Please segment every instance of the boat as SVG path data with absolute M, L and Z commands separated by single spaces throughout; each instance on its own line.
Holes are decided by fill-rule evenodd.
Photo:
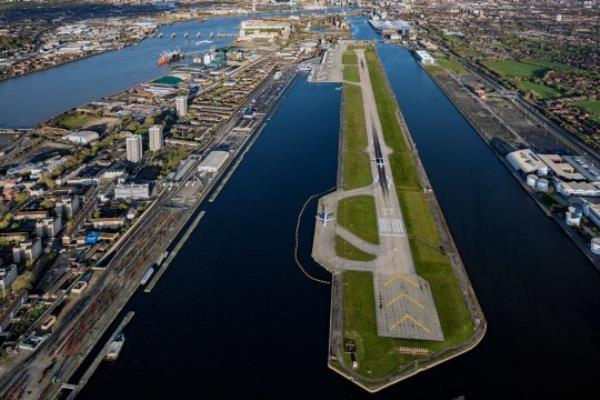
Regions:
M 113 361 L 117 360 L 125 341 L 125 337 L 123 333 L 119 333 L 109 345 L 105 358 L 108 361 Z
M 210 32 L 209 37 L 211 37 L 211 39 L 214 35 L 214 33 L 212 32 Z
M 201 33 L 199 31 L 196 36 L 197 38 L 201 37 Z
M 184 38 L 188 38 L 189 37 L 189 33 L 187 32 L 184 33 Z
M 170 36 L 171 38 L 175 38 L 176 37 L 176 33 L 174 31 Z
M 184 58 L 185 58 L 185 54 L 183 53 L 178 49 L 173 51 L 168 50 L 161 52 L 158 62 L 159 65 L 164 65 L 168 64 L 172 62 L 178 61 Z
M 151 276 L 152 276 L 154 272 L 154 268 L 152 267 L 150 267 L 144 274 L 140 282 L 140 283 L 142 286 L 146 284 L 149 280 Z
M 160 266 L 162 263 L 166 258 L 169 254 L 169 251 L 164 251 L 159 257 L 156 262 L 156 266 L 160 267 Z
M 158 35 L 158 38 L 163 38 L 163 34 L 161 31 Z

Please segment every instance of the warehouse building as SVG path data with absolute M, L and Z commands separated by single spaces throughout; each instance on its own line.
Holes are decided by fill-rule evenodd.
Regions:
M 529 149 L 522 149 L 510 153 L 506 155 L 506 159 L 515 170 L 520 171 L 527 174 L 540 171 L 544 171 L 547 167 L 545 163 L 534 153 Z
M 99 139 L 99 134 L 93 131 L 81 131 L 77 132 L 73 132 L 62 137 L 63 140 L 69 142 L 79 145 L 85 145 L 89 144 L 94 141 Z
M 556 179 L 554 183 L 555 189 L 557 192 L 566 197 L 573 196 L 593 196 L 595 197 L 600 196 L 600 183 L 596 182 L 591 183 L 587 182 L 567 182 Z
M 120 199 L 129 200 L 144 200 L 149 199 L 150 193 L 149 184 L 119 184 L 115 186 L 114 193 L 114 199 L 116 200 Z
M 417 57 L 422 64 L 429 64 L 427 65 L 435 64 L 435 59 L 426 51 L 421 50 L 417 50 L 416 53 Z
M 229 152 L 225 151 L 212 151 L 200 164 L 198 167 L 198 172 L 206 172 L 215 173 L 224 165 L 227 160 L 229 156 Z
M 566 159 L 559 155 L 555 154 L 540 154 L 538 157 L 548 166 L 555 176 L 562 180 L 569 181 L 585 181 L 586 179 L 582 174 L 578 172 L 576 168 L 569 163 Z

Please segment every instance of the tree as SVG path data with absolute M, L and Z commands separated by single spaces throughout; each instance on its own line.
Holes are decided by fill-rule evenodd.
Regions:
M 22 203 L 26 201 L 29 197 L 27 193 L 21 192 L 15 196 L 15 201 L 18 203 Z

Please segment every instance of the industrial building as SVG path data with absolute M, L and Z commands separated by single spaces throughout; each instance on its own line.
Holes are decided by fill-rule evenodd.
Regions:
M 426 64 L 428 65 L 435 64 L 435 60 L 427 51 L 421 50 L 417 50 L 416 53 L 417 57 L 422 64 Z
M 167 176 L 167 180 L 172 182 L 176 182 L 181 180 L 190 170 L 194 164 L 201 158 L 197 155 L 191 155 L 186 159 L 181 162 L 177 170 L 171 173 Z
M 198 172 L 206 172 L 215 173 L 224 165 L 227 160 L 229 156 L 229 152 L 225 151 L 212 151 L 200 164 L 198 167 Z
M 149 149 L 152 151 L 159 151 L 163 146 L 163 127 L 160 125 L 154 125 L 149 128 Z
M 548 166 L 555 176 L 563 180 L 570 181 L 585 181 L 586 179 L 582 174 L 578 172 L 576 168 L 569 163 L 566 159 L 559 155 L 555 154 L 541 154 L 537 156 Z
M 288 40 L 291 30 L 291 24 L 288 22 L 261 20 L 247 20 L 241 22 L 239 36 L 241 40 L 264 39 L 273 39 L 279 37 L 285 40 Z
M 594 165 L 592 161 L 588 157 L 582 156 L 572 156 L 566 155 L 561 157 L 566 161 L 578 172 L 585 177 L 588 181 L 593 182 L 600 181 L 600 169 Z
M 506 155 L 506 159 L 515 170 L 522 172 L 526 174 L 537 172 L 541 170 L 547 169 L 546 164 L 534 153 L 529 149 L 522 149 L 510 153 Z
M 600 182 L 594 182 L 591 183 L 587 182 L 569 182 L 563 181 L 556 179 L 554 183 L 555 188 L 556 192 L 566 197 L 573 196 L 586 196 L 595 197 L 600 196 Z
M 126 138 L 126 144 L 127 160 L 133 162 L 138 162 L 142 160 L 143 156 L 143 152 L 142 135 L 132 135 Z
M 115 186 L 114 193 L 114 199 L 135 200 L 146 200 L 150 198 L 150 193 L 149 184 L 135 184 L 119 184 Z
M 69 142 L 79 145 L 87 145 L 94 141 L 99 139 L 99 134 L 93 131 L 81 131 L 77 132 L 73 132 L 66 135 L 62 137 L 63 140 Z

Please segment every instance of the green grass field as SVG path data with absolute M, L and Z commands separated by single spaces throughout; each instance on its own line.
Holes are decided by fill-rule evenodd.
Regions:
M 556 70 L 564 70 L 577 69 L 569 65 L 551 61 L 546 60 L 532 59 L 531 59 L 524 60 L 525 63 L 537 65 L 544 68 Z
M 372 277 L 370 273 L 344 272 L 344 337 L 355 340 L 357 347 L 357 358 L 359 362 L 359 372 L 365 376 L 384 376 L 396 370 L 403 364 L 415 358 L 400 355 L 396 347 L 400 345 L 425 347 L 434 351 L 465 342 L 473 334 L 473 324 L 462 293 L 454 275 L 449 259 L 440 249 L 441 241 L 426 194 L 422 191 L 418 176 L 414 157 L 406 143 L 399 123 L 396 117 L 397 105 L 388 86 L 374 50 L 370 49 L 366 52 L 368 66 L 386 143 L 394 150 L 391 166 L 399 200 L 404 215 L 407 231 L 410 237 L 411 249 L 417 273 L 430 283 L 445 338 L 443 342 L 404 340 L 378 337 L 376 332 L 375 307 L 373 296 Z
M 337 223 L 360 238 L 374 244 L 379 244 L 379 239 L 377 225 L 377 218 L 374 199 L 371 195 L 360 195 L 342 199 L 338 202 L 337 217 Z
M 584 101 L 573 104 L 577 107 L 583 108 L 592 114 L 591 119 L 598 123 L 600 123 L 600 100 L 587 100 L 589 101 Z
M 336 235 L 335 240 L 335 244 L 336 254 L 341 257 L 352 260 L 359 261 L 373 261 L 376 257 L 375 255 L 365 252 L 350 243 L 341 237 Z
M 533 93 L 536 97 L 541 98 L 546 98 L 559 96 L 561 93 L 554 89 L 545 85 L 529 81 L 520 81 L 516 83 L 517 87 L 525 92 L 529 92 Z
M 361 90 L 359 86 L 353 85 L 345 84 L 343 94 L 343 132 L 344 136 L 343 145 L 343 173 L 344 189 L 348 190 L 368 185 L 372 182 L 372 178 L 370 168 L 370 159 L 367 153 L 364 151 L 367 145 L 365 121 Z
M 501 75 L 504 75 L 529 79 L 534 78 L 542 78 L 548 69 L 548 68 L 539 65 L 511 60 L 487 60 L 482 63 L 490 69 Z
M 357 57 L 354 51 L 352 50 L 346 50 L 342 56 L 342 63 L 346 65 L 357 65 L 358 63 Z
M 448 70 L 456 74 L 461 74 L 465 72 L 464 68 L 460 62 L 454 59 L 450 59 L 435 55 L 436 64 L 430 65 L 426 65 L 425 68 L 429 71 L 433 73 L 440 73 L 444 71 L 444 70 Z
M 345 65 L 344 68 L 343 72 L 344 76 L 344 80 L 352 82 L 360 82 L 360 77 L 358 69 L 358 67 L 354 65 Z
M 346 271 L 343 276 L 343 296 L 344 312 L 343 316 L 344 338 L 353 340 L 356 344 L 356 359 L 359 365 L 357 370 L 362 376 L 383 377 L 396 371 L 401 364 L 401 356 L 397 349 L 398 342 L 395 338 L 378 337 L 377 331 L 373 282 L 372 272 Z M 349 358 L 345 364 L 350 365 Z
M 91 121 L 99 117 L 82 113 L 81 113 L 73 112 L 72 113 L 64 114 L 55 118 L 53 123 L 58 127 L 70 130 L 78 130 Z

